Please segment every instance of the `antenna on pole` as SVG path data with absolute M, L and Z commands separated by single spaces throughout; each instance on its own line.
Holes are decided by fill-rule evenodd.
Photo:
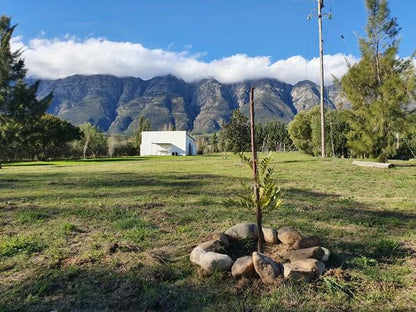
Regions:
M 320 61 L 320 102 L 321 124 L 321 156 L 325 158 L 326 157 L 325 136 L 325 129 L 324 106 L 324 78 L 323 55 L 323 50 L 322 27 L 322 16 L 323 0 L 318 0 L 318 13 L 319 35 L 319 39 Z

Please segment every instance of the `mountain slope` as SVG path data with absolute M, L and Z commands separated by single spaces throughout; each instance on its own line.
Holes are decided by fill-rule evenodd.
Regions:
M 104 131 L 112 133 L 133 133 L 137 128 L 138 119 L 142 116 L 150 120 L 152 129 L 156 130 L 169 127 L 174 127 L 178 130 L 188 130 L 197 133 L 211 133 L 219 129 L 223 121 L 228 121 L 233 110 L 240 108 L 244 114 L 248 115 L 249 92 L 251 87 L 255 88 L 255 105 L 256 121 L 261 122 L 279 120 L 287 123 L 295 116 L 298 111 L 306 110 L 319 103 L 319 87 L 309 81 L 303 81 L 293 86 L 274 79 L 262 79 L 230 84 L 223 84 L 213 79 L 206 79 L 193 83 L 188 83 L 171 75 L 156 77 L 146 81 L 139 78 L 128 77 L 122 78 L 106 75 L 97 75 L 89 76 L 76 75 L 62 79 L 41 81 L 38 96 L 42 97 L 53 91 L 54 97 L 48 112 L 77 125 L 89 121 Z M 329 107 L 335 107 L 333 100 L 340 100 L 338 88 L 328 88 L 329 98 L 325 100 Z

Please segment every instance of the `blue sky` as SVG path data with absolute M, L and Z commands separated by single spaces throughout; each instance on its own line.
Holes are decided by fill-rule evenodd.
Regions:
M 120 76 L 135 76 L 147 79 L 157 75 L 172 73 L 188 81 L 209 77 L 213 77 L 223 82 L 231 82 L 251 78 L 271 77 L 292 83 L 306 79 L 317 81 L 318 31 L 316 11 L 316 1 L 312 0 L 102 0 L 73 0 L 69 1 L 55 0 L 0 0 L 1 13 L 12 17 L 12 22 L 19 24 L 15 32 L 14 46 L 23 48 L 30 75 L 41 78 L 60 78 L 73 74 L 89 74 L 102 73 Z M 331 75 L 342 76 L 346 69 L 345 58 L 352 62 L 357 61 L 360 55 L 357 45 L 357 36 L 365 36 L 366 12 L 363 0 L 324 0 L 324 13 L 332 13 L 332 19 L 324 18 L 325 58 L 327 82 L 331 82 Z M 416 48 L 416 0 L 389 0 L 391 15 L 397 18 L 402 29 L 400 33 L 401 41 L 399 53 L 401 57 L 408 57 Z M 311 13 L 312 19 L 306 19 Z

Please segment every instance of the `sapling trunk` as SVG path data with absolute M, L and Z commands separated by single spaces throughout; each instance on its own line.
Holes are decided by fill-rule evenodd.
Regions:
M 264 237 L 262 229 L 262 212 L 260 203 L 259 188 L 258 174 L 257 165 L 257 154 L 255 140 L 255 133 L 254 110 L 254 88 L 251 88 L 250 93 L 250 115 L 251 135 L 252 157 L 253 180 L 254 186 L 255 200 L 256 216 L 258 232 L 258 252 L 263 254 L 264 250 Z

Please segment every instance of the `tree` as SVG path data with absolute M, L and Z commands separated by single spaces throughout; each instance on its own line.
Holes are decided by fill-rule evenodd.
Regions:
M 408 125 L 406 128 L 406 132 L 402 135 L 397 134 L 396 139 L 396 145 L 398 149 L 398 156 L 404 158 L 411 158 L 416 159 L 416 111 L 412 111 L 407 117 L 406 125 Z
M 289 135 L 287 125 L 282 122 L 278 121 L 269 121 L 263 126 L 263 130 L 262 147 L 261 145 L 263 151 L 285 151 L 290 148 L 293 143 Z M 256 134 L 260 132 L 256 132 Z
M 308 154 L 317 156 L 321 154 L 321 125 L 320 110 L 319 106 L 315 106 L 308 111 L 298 113 L 289 125 L 289 130 L 290 136 L 293 142 L 298 149 Z M 325 125 L 325 132 L 327 133 L 325 141 L 325 145 L 327 152 L 332 151 L 333 156 L 349 156 L 349 150 L 347 146 L 347 137 L 350 130 L 349 120 L 347 116 L 349 116 L 349 112 L 345 110 L 335 110 L 327 109 L 325 112 L 325 120 L 327 121 Z
M 102 155 L 106 155 L 107 149 L 107 141 L 103 134 L 95 127 L 91 123 L 87 122 L 79 126 L 81 130 L 82 134 L 82 139 L 81 137 L 80 143 L 82 147 L 82 154 L 84 159 L 86 159 L 87 155 L 91 155 L 95 158 L 97 156 Z
M 17 141 L 16 139 L 20 139 L 19 135 L 23 132 L 21 124 L 15 122 L 11 119 L 6 118 L 0 114 L 0 169 L 2 168 L 1 161 L 12 157 L 14 149 L 15 151 L 18 147 Z M 11 138 L 15 138 L 12 142 Z
M 225 151 L 230 151 L 234 153 L 240 153 L 249 150 L 250 142 L 250 128 L 248 118 L 243 115 L 239 109 L 233 111 L 232 115 L 229 122 L 222 125 L 222 129 L 220 133 L 220 142 L 222 139 Z
M 145 131 L 149 131 L 151 130 L 151 126 L 149 120 L 144 118 L 142 115 L 139 119 L 138 124 L 138 128 L 134 136 L 134 144 L 136 148 L 138 155 L 140 155 L 140 147 L 142 140 L 142 132 Z
M 218 136 L 216 132 L 214 132 L 211 137 L 209 141 L 211 148 L 210 152 L 215 153 L 219 151 L 218 144 L 219 146 L 219 143 Z
M 348 147 L 347 142 L 348 135 L 351 129 L 348 116 L 350 112 L 346 110 L 334 110 L 328 109 L 326 112 L 325 120 L 327 120 L 327 129 L 328 127 L 327 136 L 327 151 L 332 151 L 332 156 L 337 157 L 347 157 L 350 155 L 350 151 Z
M 5 151 L 9 150 L 9 156 L 16 152 L 18 147 L 28 143 L 27 139 L 32 132 L 32 127 L 49 106 L 52 99 L 52 93 L 40 101 L 36 98 L 39 82 L 29 85 L 23 80 L 26 75 L 26 70 L 24 67 L 24 60 L 21 58 L 22 50 L 11 52 L 10 41 L 16 26 L 12 26 L 10 17 L 2 16 L 0 19 L 0 150 Z M 4 157 L 4 152 L 1 152 L 0 157 Z
M 303 152 L 309 154 L 313 154 L 312 134 L 311 121 L 311 114 L 307 112 L 301 111 L 295 117 L 288 125 L 288 131 L 293 142 L 298 149 Z
M 388 158 L 396 153 L 395 134 L 403 132 L 407 113 L 406 108 L 411 99 L 415 94 L 415 70 L 410 59 L 401 59 L 397 57 L 399 40 L 397 38 L 400 29 L 395 18 L 391 18 L 387 0 L 366 0 L 368 15 L 366 30 L 367 37 L 358 39 L 362 56 L 360 62 L 349 66 L 349 71 L 341 80 L 342 90 L 352 104 L 352 110 L 350 118 L 351 130 L 348 139 L 348 144 L 355 156 L 372 157 L 386 163 Z
M 52 158 L 59 156 L 59 150 L 63 148 L 69 142 L 81 139 L 81 132 L 79 128 L 66 121 L 60 119 L 49 114 L 44 114 L 36 123 L 33 128 L 34 131 L 31 137 L 31 146 L 34 147 L 36 155 L 39 160 L 43 159 Z

